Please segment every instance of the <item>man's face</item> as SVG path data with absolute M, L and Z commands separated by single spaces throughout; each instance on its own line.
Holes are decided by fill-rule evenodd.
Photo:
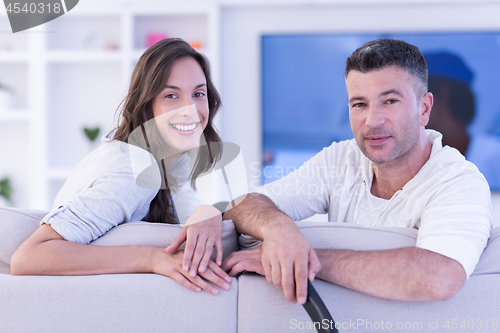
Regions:
M 362 152 L 374 163 L 381 164 L 396 161 L 401 161 L 413 158 L 421 135 L 425 135 L 422 128 L 427 124 L 432 103 L 432 95 L 417 96 L 416 89 L 421 83 L 405 70 L 395 66 L 391 66 L 383 69 L 362 73 L 358 71 L 350 71 L 346 79 L 346 84 L 349 101 L 349 111 L 351 127 L 356 141 Z M 430 101 L 430 106 L 425 104 Z

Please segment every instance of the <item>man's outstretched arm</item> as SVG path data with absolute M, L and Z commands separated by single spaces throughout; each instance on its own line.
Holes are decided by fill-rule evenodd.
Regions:
M 286 298 L 290 303 L 298 302 L 303 305 L 307 298 L 307 280 L 314 280 L 315 275 L 319 272 L 321 266 L 315 251 L 298 229 L 291 218 L 279 210 L 269 198 L 260 194 L 248 194 L 241 203 L 236 199 L 236 205 L 225 212 L 224 219 L 231 219 L 235 225 L 237 232 L 248 234 L 263 240 L 261 260 L 263 270 L 268 281 L 274 283 L 278 288 L 283 289 Z
M 365 252 L 342 250 L 316 250 L 322 266 L 321 271 L 317 274 L 318 278 L 330 282 L 374 296 L 389 299 L 409 301 L 437 301 L 450 299 L 459 291 L 466 279 L 466 274 L 461 264 L 455 260 L 425 249 L 414 247 L 407 247 L 392 250 Z
M 366 252 L 343 250 L 316 250 L 322 266 L 317 278 L 371 295 L 382 298 L 407 301 L 438 301 L 450 299 L 459 291 L 466 278 L 465 272 L 460 263 L 437 253 L 414 247 L 408 247 L 393 250 Z M 263 274 L 263 268 L 260 260 L 262 251 L 260 247 L 255 249 L 233 252 L 223 263 L 222 268 L 227 271 L 232 277 L 244 270 Z

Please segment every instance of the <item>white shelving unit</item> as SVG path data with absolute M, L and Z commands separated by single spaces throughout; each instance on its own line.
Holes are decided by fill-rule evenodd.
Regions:
M 91 145 L 83 134 L 83 127 L 101 127 L 100 136 L 109 133 L 116 124 L 116 109 L 126 94 L 134 65 L 148 44 L 148 38 L 152 35 L 183 38 L 207 56 L 210 60 L 215 82 L 218 87 L 218 57 L 219 15 L 217 5 L 174 7 L 168 5 L 136 8 L 130 5 L 115 9 L 96 6 L 80 6 L 63 16 L 24 33 L 10 34 L 0 34 L 0 84 L 11 88 L 15 93 L 13 105 L 7 109 L 0 107 L 0 179 L 7 176 L 11 178 L 14 191 L 13 196 L 14 206 L 49 210 L 55 196 L 75 165 L 96 145 Z M 6 15 L 1 15 L 0 20 L 0 30 L 9 32 L 10 28 Z

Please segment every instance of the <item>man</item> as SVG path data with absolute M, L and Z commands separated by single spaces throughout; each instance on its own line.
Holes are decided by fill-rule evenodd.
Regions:
M 312 281 L 315 277 L 374 296 L 398 300 L 447 300 L 457 292 L 474 269 L 485 246 L 491 230 L 490 193 L 486 181 L 474 165 L 466 161 L 458 151 L 449 147 L 442 147 L 440 133 L 425 129 L 433 103 L 433 95 L 427 91 L 427 66 L 422 55 L 416 47 L 398 40 L 380 39 L 366 44 L 354 52 L 346 62 L 345 78 L 348 95 L 350 123 L 355 139 L 336 143 L 326 148 L 293 173 L 264 187 L 262 194 L 250 194 L 234 208 L 227 211 L 224 217 L 233 220 L 238 232 L 252 235 L 263 240 L 262 246 L 257 249 L 233 253 L 222 265 L 232 276 L 243 270 L 257 272 L 283 290 L 288 301 L 304 304 L 307 294 L 307 279 Z M 329 221 L 356 223 L 372 226 L 398 226 L 419 229 L 416 246 L 392 250 L 368 252 L 330 250 L 314 250 L 292 221 L 328 211 Z

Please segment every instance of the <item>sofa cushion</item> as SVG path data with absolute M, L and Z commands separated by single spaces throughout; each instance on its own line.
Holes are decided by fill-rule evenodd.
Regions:
M 11 208 L 0 208 L 0 273 L 10 274 L 10 259 L 15 251 L 39 226 L 40 221 L 48 213 L 43 211 L 38 210 Z M 90 244 L 111 246 L 124 245 L 143 245 L 159 247 L 167 247 L 177 235 L 181 228 L 179 225 L 174 225 L 158 223 L 150 223 L 142 221 L 132 221 L 117 226 Z M 223 221 L 223 229 L 222 242 L 224 253 L 224 258 L 234 251 L 238 249 L 237 238 L 234 226 L 230 220 Z
M 479 331 L 486 328 L 486 318 L 496 318 L 500 303 L 500 226 L 493 230 L 487 245 L 474 272 L 461 289 L 451 300 L 444 302 L 408 302 L 388 300 L 370 296 L 317 279 L 313 283 L 337 324 L 340 331 L 372 332 L 380 330 L 395 330 L 408 332 L 425 331 L 442 331 L 447 327 L 453 327 L 456 322 L 459 326 L 464 322 L 471 328 Z M 238 332 L 266 332 L 316 331 L 307 313 L 300 304 L 290 305 L 286 300 L 282 291 L 258 274 L 248 273 L 241 276 L 238 281 Z M 382 250 L 416 245 L 417 230 L 393 227 L 369 227 L 342 223 L 302 221 L 295 223 L 314 248 L 331 249 L 346 249 L 363 251 Z M 240 238 L 240 248 L 245 249 L 260 245 L 261 241 L 243 234 Z M 491 319 L 488 323 L 491 329 Z M 270 320 L 261 320 L 265 317 Z
M 416 302 L 395 301 L 370 296 L 317 279 L 312 283 L 336 322 L 339 332 L 445 332 L 451 331 L 490 332 L 498 331 L 498 310 L 500 306 L 500 275 L 496 274 L 472 275 L 459 292 L 450 300 L 443 302 L 436 301 Z M 292 305 L 287 302 L 282 291 L 267 281 L 264 277 L 247 272 L 238 279 L 238 333 L 269 332 L 278 333 L 295 332 L 316 332 L 309 316 L 302 306 L 298 304 Z M 492 319 L 497 329 L 492 329 Z M 450 329 L 461 325 L 457 330 Z M 464 322 L 467 329 L 463 329 Z
M 204 291 L 197 293 L 189 290 L 172 279 L 154 274 L 111 274 L 87 276 L 14 276 L 7 274 L 0 274 L 0 333 L 24 333 L 28 332 L 47 333 L 87 332 L 130 333 L 144 332 L 151 333 L 178 332 L 217 332 L 236 333 L 238 281 L 233 278 L 230 290 L 221 290 L 217 296 Z

